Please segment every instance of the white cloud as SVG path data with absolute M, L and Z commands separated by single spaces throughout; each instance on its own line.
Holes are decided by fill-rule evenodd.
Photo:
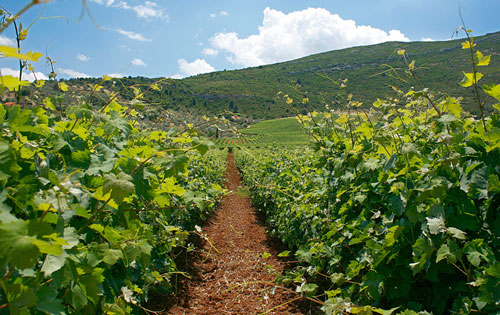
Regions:
M 422 41 L 427 41 L 425 42 L 434 41 L 434 39 L 426 37 L 422 37 L 421 40 Z
M 136 13 L 138 17 L 147 19 L 152 18 L 168 19 L 168 15 L 164 13 L 164 9 L 160 7 L 154 2 L 150 1 L 146 1 L 144 5 L 140 5 L 134 6 L 132 8 Z
M 215 18 L 219 16 L 228 16 L 228 12 L 224 10 L 221 11 L 217 13 L 211 13 L 210 16 L 211 18 Z
M 14 40 L 3 35 L 0 35 L 0 45 L 9 46 L 13 46 L 15 45 L 15 41 Z
M 115 29 L 114 31 L 129 38 L 130 39 L 145 42 L 151 42 L 151 39 L 149 39 L 145 37 L 141 34 L 130 31 L 128 31 L 121 29 Z
M 40 72 L 35 72 L 35 74 L 31 72 L 23 72 L 22 80 L 26 80 L 31 82 L 35 81 L 35 75 L 37 80 L 48 80 L 48 77 L 44 74 Z M 1 68 L 0 71 L 1 75 L 10 75 L 15 77 L 18 78 L 19 74 L 19 70 L 15 70 L 10 68 Z
M 190 63 L 186 60 L 182 58 L 183 59 L 178 59 L 179 70 L 181 73 L 173 75 L 172 78 L 178 79 L 199 74 L 211 72 L 215 71 L 215 68 L 213 67 L 203 59 L 197 59 Z
M 146 65 L 146 63 L 140 59 L 138 58 L 136 58 L 132 60 L 131 63 L 132 65 L 145 67 Z
M 141 18 L 150 19 L 155 18 L 164 19 L 168 19 L 168 15 L 165 13 L 165 9 L 157 4 L 156 2 L 150 1 L 145 1 L 144 4 L 134 5 L 130 5 L 127 1 L 117 0 L 90 0 L 93 2 L 108 7 L 119 8 L 127 10 L 131 10 L 136 13 L 137 17 Z
M 205 49 L 204 48 L 202 52 L 204 55 L 211 56 L 217 56 L 219 52 L 218 50 L 210 48 L 206 48 Z
M 83 54 L 79 54 L 75 57 L 79 60 L 85 62 L 90 61 L 88 60 L 92 59 L 87 56 Z
M 309 8 L 305 10 L 292 12 L 288 14 L 267 7 L 264 11 L 263 23 L 259 28 L 259 33 L 245 38 L 239 38 L 236 32 L 216 33 L 210 40 L 213 47 L 228 54 L 227 59 L 234 64 L 245 66 L 255 66 L 289 60 L 321 52 L 361 45 L 375 44 L 387 41 L 410 41 L 407 37 L 398 30 L 392 30 L 388 32 L 369 26 L 357 26 L 354 20 L 344 20 L 337 14 L 333 14 L 322 8 Z
M 91 77 L 91 76 L 85 73 L 81 72 L 71 69 L 65 69 L 59 68 L 57 69 L 59 73 L 60 74 L 65 75 L 69 77 L 70 78 L 86 78 Z
M 109 77 L 114 78 L 122 78 L 125 76 L 121 73 L 110 73 L 106 75 Z

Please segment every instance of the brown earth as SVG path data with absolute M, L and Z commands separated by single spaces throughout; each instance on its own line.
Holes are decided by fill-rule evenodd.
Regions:
M 180 290 L 175 297 L 179 300 L 165 313 L 175 315 L 194 314 L 198 315 L 211 314 L 278 314 L 283 315 L 304 314 L 295 302 L 301 298 L 291 290 L 278 286 L 273 282 L 277 273 L 281 273 L 287 264 L 278 260 L 277 251 L 270 246 L 271 242 L 266 234 L 264 226 L 259 223 L 256 211 L 251 205 L 251 198 L 236 193 L 241 185 L 241 179 L 235 166 L 232 152 L 228 158 L 227 181 L 226 188 L 233 192 L 223 198 L 216 214 L 203 229 L 203 234 L 207 236 L 209 241 L 204 241 L 201 249 L 187 258 L 186 265 L 191 265 L 189 272 L 193 277 L 189 280 L 183 280 L 178 286 Z

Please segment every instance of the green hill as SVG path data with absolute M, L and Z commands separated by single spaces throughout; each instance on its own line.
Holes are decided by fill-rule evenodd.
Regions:
M 458 85 L 463 76 L 462 71 L 471 72 L 470 54 L 461 48 L 462 39 L 448 41 L 434 42 L 390 42 L 368 46 L 357 47 L 317 54 L 291 61 L 233 71 L 222 71 L 199 75 L 180 80 L 163 79 L 159 90 L 151 89 L 143 95 L 145 100 L 171 110 L 187 110 L 191 113 L 204 114 L 219 114 L 226 111 L 238 113 L 244 118 L 257 119 L 266 119 L 290 116 L 296 113 L 324 108 L 325 104 L 339 106 L 334 101 L 339 94 L 339 89 L 328 78 L 335 80 L 348 78 L 347 92 L 353 94 L 355 100 L 370 104 L 378 98 L 394 94 L 391 85 L 406 90 L 417 84 L 403 72 L 406 67 L 401 57 L 397 53 L 397 49 L 405 49 L 410 61 L 415 59 L 418 75 L 424 86 L 436 91 L 464 97 L 464 107 L 471 111 L 475 111 L 473 104 L 473 91 Z M 492 54 L 490 66 L 480 69 L 485 76 L 481 84 L 500 82 L 500 32 L 474 38 L 479 50 L 486 54 Z M 279 90 L 297 99 L 307 96 L 311 101 L 307 104 L 293 108 L 277 98 Z M 120 78 L 121 84 L 114 84 L 115 88 L 119 89 L 121 85 L 148 84 L 158 79 L 152 79 L 140 77 Z M 76 85 L 90 81 L 96 83 L 99 79 L 77 79 L 68 81 Z M 406 82 L 394 78 L 388 70 L 397 68 L 399 74 Z M 130 90 L 124 98 L 133 98 L 133 94 Z M 111 83 L 107 82 L 111 90 Z

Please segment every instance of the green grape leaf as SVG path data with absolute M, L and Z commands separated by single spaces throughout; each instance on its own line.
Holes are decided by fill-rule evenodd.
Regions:
M 71 298 L 71 303 L 74 308 L 78 311 L 84 307 L 88 304 L 88 300 L 85 296 L 84 292 L 80 286 L 76 284 L 72 286 L 72 287 L 69 294 Z
M 10 213 L 10 208 L 5 202 L 7 199 L 7 191 L 5 190 L 0 193 L 0 231 L 1 229 L 2 224 L 8 224 L 12 222 L 16 222 L 18 220 L 15 216 Z
M 486 244 L 484 244 L 484 239 L 476 239 L 469 242 L 464 246 L 464 252 L 471 264 L 478 268 L 482 260 L 486 262 L 490 262 L 489 251 Z
M 484 56 L 480 51 L 476 51 L 477 61 L 477 65 L 480 66 L 485 66 L 489 65 L 491 57 L 491 55 Z
M 291 252 L 289 250 L 285 250 L 287 251 L 284 251 L 278 254 L 278 257 L 289 257 Z
M 35 308 L 40 311 L 45 312 L 49 314 L 65 314 L 65 310 L 63 305 L 63 301 L 57 298 L 57 292 L 55 288 L 46 285 L 41 287 L 38 291 L 36 295 L 37 295 L 37 302 Z
M 447 232 L 453 236 L 454 238 L 462 240 L 467 240 L 466 233 L 462 231 L 461 230 L 454 227 L 448 227 L 447 230 Z
M 125 198 L 132 194 L 135 190 L 135 186 L 132 182 L 133 178 L 131 176 L 121 172 L 116 177 L 114 173 L 105 174 L 104 179 L 103 193 L 106 194 L 111 192 L 111 197 L 118 205 L 122 203 Z
M 37 301 L 37 297 L 33 289 L 23 284 L 15 283 L 5 283 L 5 285 L 2 285 L 6 293 L 7 300 L 9 301 L 9 308 L 10 314 L 31 314 L 26 308 L 35 305 Z
M 297 292 L 300 292 L 304 294 L 304 296 L 308 297 L 312 297 L 317 294 L 316 293 L 318 288 L 318 285 L 313 283 L 305 283 L 298 287 L 297 288 Z
M 389 231 L 385 236 L 386 246 L 391 246 L 396 242 L 397 238 L 401 233 L 404 229 L 404 226 L 394 226 L 390 228 Z
M 491 192 L 499 192 L 500 190 L 500 180 L 497 174 L 490 174 L 488 178 L 488 191 Z
M 350 308 L 350 312 L 351 314 L 366 315 L 372 315 L 373 313 L 373 307 L 371 306 L 362 306 L 358 307 L 352 307 Z
M 162 193 L 174 194 L 178 196 L 182 196 L 187 192 L 183 187 L 178 184 L 177 185 L 177 180 L 173 177 L 168 177 L 163 184 L 160 185 L 159 189 L 156 190 L 156 192 L 161 194 Z
M 28 235 L 28 223 L 25 221 L 16 219 L 15 221 L 11 221 L 7 224 L 4 223 L 0 224 L 0 256 L 5 258 L 13 265 L 21 269 L 33 268 L 37 260 L 40 250 L 32 243 L 37 240 L 35 236 Z
M 463 72 L 464 76 L 463 80 L 462 80 L 459 84 L 464 87 L 469 87 L 478 82 L 483 76 L 484 75 L 480 73 L 476 73 L 475 80 L 474 79 L 474 73 L 467 73 Z
M 448 112 L 452 114 L 458 118 L 460 118 L 463 111 L 462 107 L 460 103 L 456 98 L 452 97 L 448 97 L 440 103 L 439 102 L 439 106 L 442 112 Z
M 500 84 L 492 84 L 490 85 L 485 85 L 482 87 L 484 91 L 485 92 L 492 97 L 499 101 L 500 101 Z M 498 109 L 499 110 L 500 112 L 500 109 Z
M 64 253 L 62 254 L 57 256 L 53 255 L 47 255 L 43 264 L 41 270 L 45 275 L 47 277 L 51 276 L 52 274 L 60 269 L 64 266 L 66 259 L 68 255 Z
M 414 274 L 418 273 L 425 267 L 431 256 L 434 250 L 434 248 L 430 242 L 427 238 L 418 238 L 412 247 L 414 263 L 411 263 L 410 266 Z
M 0 57 L 5 57 L 14 58 L 22 60 L 27 60 L 37 62 L 39 58 L 43 56 L 44 55 L 38 52 L 33 53 L 31 50 L 30 52 L 23 54 L 24 53 L 19 53 L 17 48 L 15 47 L 6 46 L 2 45 L 1 47 L 0 45 Z
M 439 263 L 441 260 L 446 259 L 451 263 L 455 263 L 456 261 L 456 257 L 451 253 L 449 248 L 447 244 L 442 244 L 438 250 L 437 252 L 436 259 L 436 263 Z
M 32 84 L 28 81 L 23 80 L 19 80 L 19 79 L 10 75 L 3 75 L 1 76 L 0 77 L 0 85 L 10 90 L 10 91 L 14 91 L 18 89 L 21 86 L 28 86 Z
M 114 265 L 119 259 L 123 259 L 124 258 L 123 253 L 121 250 L 109 249 L 105 249 L 103 252 L 103 256 L 102 261 L 107 264 L 112 265 Z
M 404 154 L 417 154 L 419 153 L 417 147 L 412 143 L 404 143 L 401 148 L 401 153 Z
M 369 271 L 363 278 L 363 286 L 362 290 L 366 290 L 369 296 L 374 300 L 378 302 L 381 298 L 382 296 L 383 284 L 384 276 L 374 271 Z
M 400 308 L 400 306 L 393 308 L 389 310 L 385 310 L 378 308 L 373 308 L 373 312 L 384 315 L 390 315 Z
M 442 217 L 432 218 L 427 217 L 426 220 L 427 220 L 427 224 L 429 228 L 429 232 L 434 235 L 445 232 L 446 231 L 444 219 Z
M 58 86 L 62 91 L 67 92 L 68 90 L 68 85 L 64 82 L 60 82 L 59 81 Z
M 49 109 L 55 111 L 56 109 L 56 108 L 53 102 L 52 98 L 48 97 L 47 97 L 43 100 L 43 104 L 44 104 L 46 109 Z
M 193 140 L 192 146 L 202 155 L 204 155 L 209 149 L 213 144 L 213 143 L 207 140 L 200 140 L 196 138 Z
M 472 41 L 467 40 L 467 41 L 461 43 L 462 45 L 462 49 L 469 49 L 475 46 L 476 46 L 476 44 L 471 42 Z
M 36 247 L 37 246 L 40 252 L 43 253 L 58 256 L 56 255 L 61 255 L 63 251 L 62 246 L 62 245 L 66 245 L 68 244 L 65 240 L 61 238 L 55 237 L 55 239 L 51 242 L 46 241 L 38 239 L 34 240 L 33 243 Z

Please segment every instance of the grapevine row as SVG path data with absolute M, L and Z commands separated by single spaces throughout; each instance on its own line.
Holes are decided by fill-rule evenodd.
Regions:
M 208 143 L 198 138 L 195 131 L 189 130 L 183 132 L 154 130 L 139 127 L 131 115 L 132 109 L 112 101 L 104 108 L 96 110 L 86 104 L 66 105 L 58 111 L 51 106 L 50 99 L 32 108 L 0 107 L 0 312 L 9 311 L 12 315 L 42 312 L 53 314 L 127 314 L 144 308 L 151 296 L 173 292 L 174 286 L 171 280 L 178 272 L 174 258 L 188 246 L 188 239 L 198 233 L 195 225 L 214 209 L 224 191 L 221 187 L 226 152 L 220 150 L 208 151 Z
M 474 118 L 462 111 L 460 100 L 452 97 L 436 98 L 426 89 L 407 93 L 397 90 L 397 97 L 375 102 L 370 110 L 363 108 L 349 96 L 347 110 L 342 112 L 313 113 L 298 117 L 315 140 L 315 149 L 288 149 L 262 150 L 257 152 L 237 151 L 235 159 L 252 194 L 254 201 L 267 215 L 271 231 L 292 248 L 302 265 L 280 277 L 284 285 L 295 285 L 297 291 L 309 296 L 324 293 L 322 309 L 326 314 L 361 313 L 389 313 L 413 314 L 431 311 L 435 314 L 469 314 L 473 312 L 496 313 L 500 306 L 500 117 L 500 104 L 494 105 L 495 113 L 487 117 Z M 483 86 L 483 91 L 500 102 L 500 85 Z M 470 86 L 481 77 L 467 73 L 462 86 Z M 485 66 L 484 58 L 473 62 Z M 473 46 L 470 42 L 463 45 L 466 49 Z

